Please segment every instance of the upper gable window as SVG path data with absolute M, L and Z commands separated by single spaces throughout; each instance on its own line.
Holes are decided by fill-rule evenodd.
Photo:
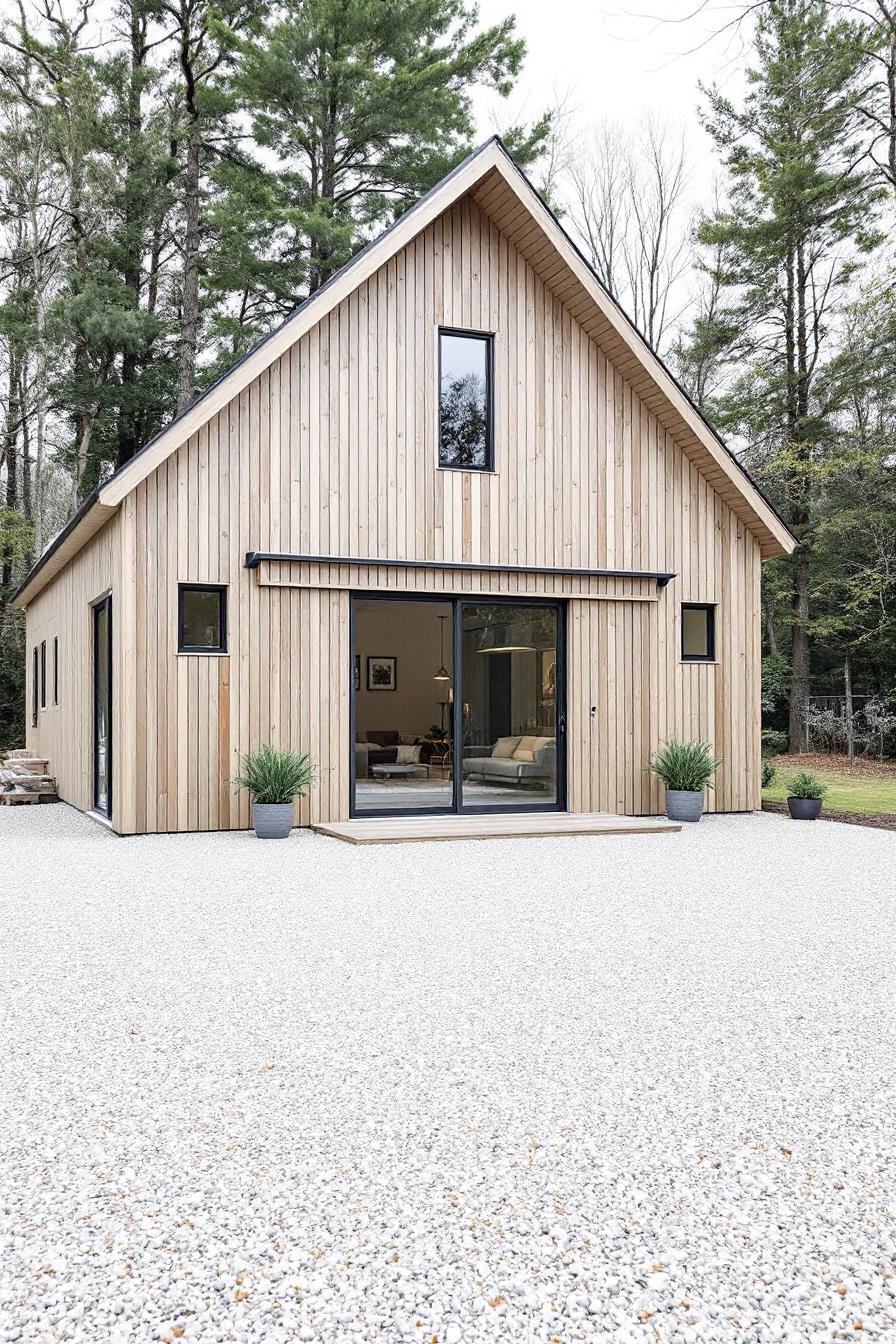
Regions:
M 439 467 L 487 471 L 493 469 L 493 417 L 492 336 L 455 330 L 439 330 L 440 421 L 439 444 Z

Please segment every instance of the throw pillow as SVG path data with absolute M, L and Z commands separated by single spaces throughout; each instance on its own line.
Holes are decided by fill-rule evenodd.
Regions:
M 399 745 L 397 748 L 397 759 L 396 763 L 405 765 L 418 764 L 420 761 L 420 745 Z
M 532 762 L 535 745 L 542 740 L 533 735 L 525 735 L 520 738 L 517 746 L 512 755 L 515 760 L 526 762 Z
M 512 737 L 511 736 L 499 738 L 496 742 L 491 752 L 492 758 L 509 758 L 513 756 L 520 742 L 519 736 Z
M 399 739 L 399 735 L 397 731 L 389 730 L 369 730 L 367 734 L 367 740 L 383 748 L 392 747 L 398 745 Z

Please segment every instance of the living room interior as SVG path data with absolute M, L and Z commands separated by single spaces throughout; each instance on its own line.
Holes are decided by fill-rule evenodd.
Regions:
M 557 738 L 561 612 L 556 604 L 507 603 L 356 596 L 353 601 L 354 753 L 354 812 L 452 811 L 467 808 L 559 807 Z M 460 639 L 459 658 L 455 653 L 456 631 Z

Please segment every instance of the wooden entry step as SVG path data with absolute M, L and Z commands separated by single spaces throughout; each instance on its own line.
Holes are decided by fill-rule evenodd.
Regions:
M 681 826 L 662 817 L 634 817 L 600 813 L 509 813 L 500 814 L 400 817 L 356 818 L 348 821 L 313 824 L 314 831 L 354 844 L 365 844 L 482 839 L 543 837 L 572 835 L 623 834 L 679 831 Z

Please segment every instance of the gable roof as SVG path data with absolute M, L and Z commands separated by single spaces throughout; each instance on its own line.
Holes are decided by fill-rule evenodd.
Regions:
M 133 489 L 355 289 L 457 201 L 469 194 L 599 345 L 639 397 L 759 541 L 762 557 L 789 554 L 797 543 L 784 521 L 611 295 L 496 135 L 476 150 L 312 294 L 281 325 L 261 340 L 114 474 L 96 488 L 36 562 L 12 600 L 19 607 L 31 600 L 109 518 Z

